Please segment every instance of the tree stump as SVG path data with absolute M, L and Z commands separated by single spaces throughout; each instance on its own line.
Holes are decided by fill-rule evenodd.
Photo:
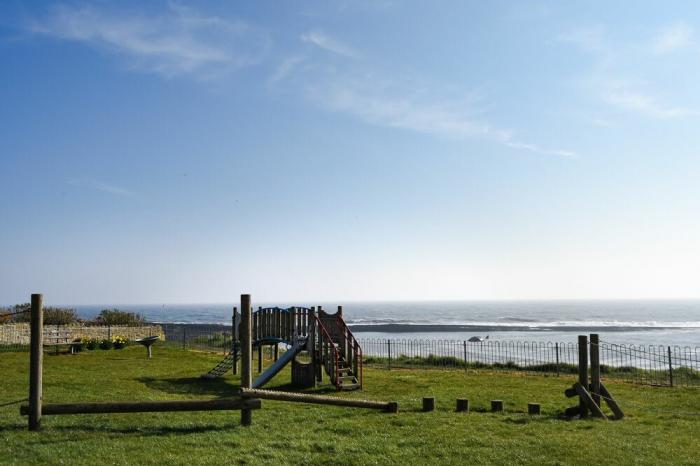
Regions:
M 528 414 L 533 415 L 539 415 L 541 411 L 541 407 L 539 403 L 528 403 Z
M 456 400 L 456 411 L 459 412 L 464 412 L 468 413 L 469 411 L 469 401 L 470 400 L 461 398 Z

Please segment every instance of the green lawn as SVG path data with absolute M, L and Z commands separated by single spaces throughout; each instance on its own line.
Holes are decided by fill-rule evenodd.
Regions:
M 441 463 L 464 464 L 700 464 L 700 389 L 646 387 L 611 382 L 607 384 L 627 414 L 623 421 L 579 420 L 568 421 L 558 417 L 564 408 L 576 403 L 562 394 L 573 381 L 570 377 L 527 376 L 500 372 L 418 369 L 389 371 L 365 368 L 365 390 L 339 396 L 399 401 L 400 414 L 388 414 L 369 410 L 294 404 L 263 400 L 263 408 L 253 412 L 253 427 L 242 428 L 238 411 L 107 415 L 48 416 L 43 419 L 43 432 L 29 433 L 17 405 L 0 407 L 0 464 L 213 464 L 236 463 L 259 464 L 283 463 L 294 464 L 430 464 Z M 119 351 L 100 351 L 45 357 L 44 402 L 180 399 L 209 399 L 233 395 L 239 384 L 231 375 L 217 381 L 202 381 L 197 377 L 211 367 L 222 355 L 155 347 L 153 360 L 145 360 L 142 347 L 132 347 Z M 0 404 L 27 396 L 28 353 L 4 353 L 0 355 Z M 454 404 L 457 397 L 469 398 L 473 409 L 471 414 L 454 413 Z M 420 413 L 421 397 L 436 396 L 437 412 Z M 491 399 L 504 399 L 506 414 L 485 413 Z M 543 415 L 534 418 L 525 414 L 528 401 L 542 403 Z M 266 388 L 283 387 L 289 380 L 288 368 Z

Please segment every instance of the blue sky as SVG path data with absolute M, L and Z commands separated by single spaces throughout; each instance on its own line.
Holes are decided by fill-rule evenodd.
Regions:
M 31 292 L 41 292 L 53 303 L 131 303 L 234 302 L 240 292 L 250 292 L 259 300 L 646 298 L 700 298 L 700 156 L 700 5 L 688 2 L 399 2 L 382 0 L 305 2 L 2 2 L 0 16 L 0 303 L 25 302 Z

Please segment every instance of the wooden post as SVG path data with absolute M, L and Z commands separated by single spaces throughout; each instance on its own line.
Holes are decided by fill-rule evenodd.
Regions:
M 599 347 L 599 334 L 590 334 L 590 354 L 591 376 L 591 381 L 590 390 L 594 401 L 596 405 L 601 406 L 600 401 L 600 370 Z
M 531 415 L 539 415 L 541 411 L 540 407 L 541 408 L 539 403 L 528 403 L 528 414 Z
M 673 374 L 672 357 L 671 348 L 672 347 L 668 346 L 668 355 L 669 375 L 669 382 L 671 387 L 674 387 Z
M 259 340 L 258 345 L 258 349 L 257 354 L 258 352 L 258 358 L 257 371 L 258 373 L 262 373 L 262 366 L 263 366 L 262 362 L 263 358 L 263 346 L 261 342 Z
M 559 350 L 559 346 L 558 342 L 555 342 L 555 346 L 556 366 L 556 374 L 558 378 L 560 374 L 560 369 Z
M 578 348 L 579 352 L 578 365 L 578 382 L 584 389 L 589 386 L 588 377 L 588 339 L 586 335 L 578 335 Z M 588 416 L 588 412 L 586 404 L 584 401 L 583 397 L 579 396 L 579 408 L 581 417 L 584 418 Z
M 469 401 L 470 400 L 461 398 L 456 400 L 456 411 L 459 412 L 464 412 L 468 413 L 469 411 Z
M 238 371 L 237 369 L 238 363 L 238 346 L 240 339 L 238 335 L 238 329 L 236 325 L 237 317 L 238 312 L 236 307 L 233 307 L 232 328 L 232 369 L 233 375 L 236 375 Z
M 503 401 L 501 400 L 492 400 L 491 403 L 491 411 L 494 412 L 502 412 L 503 410 Z
M 30 431 L 38 431 L 41 427 L 42 401 L 43 396 L 42 391 L 43 351 L 43 294 L 31 294 L 30 353 L 29 403 L 29 416 L 28 427 Z
M 342 318 L 343 316 L 343 307 L 342 305 L 338 305 L 337 308 L 337 315 Z
M 434 411 L 435 409 L 435 398 L 433 397 L 423 397 L 422 402 L 422 410 L 423 412 L 427 412 Z
M 251 299 L 249 294 L 243 294 L 241 297 L 241 323 L 240 328 L 241 350 L 241 383 L 241 389 L 252 388 L 252 341 L 251 343 L 252 319 Z M 241 425 L 248 426 L 252 424 L 252 411 L 249 409 L 241 409 Z

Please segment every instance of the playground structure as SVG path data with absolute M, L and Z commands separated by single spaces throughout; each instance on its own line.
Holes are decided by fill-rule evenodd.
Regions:
M 322 381 L 323 371 L 328 375 L 330 383 L 338 390 L 350 390 L 361 389 L 363 384 L 362 361 L 362 349 L 343 319 L 342 306 L 338 306 L 337 312 L 333 314 L 328 313 L 319 306 L 310 308 L 300 307 L 281 308 L 277 307 L 260 308 L 252 314 L 251 341 L 258 354 L 258 376 L 252 383 L 251 388 L 261 388 L 288 364 L 292 363 L 292 385 L 301 388 L 309 388 Z M 233 313 L 232 348 L 224 359 L 202 377 L 211 379 L 223 376 L 230 370 L 236 375 L 241 354 L 241 319 L 235 307 Z M 264 346 L 274 347 L 274 363 L 263 372 L 262 367 L 262 355 Z M 303 352 L 308 353 L 308 362 L 302 362 L 298 357 Z M 279 344 L 287 344 L 287 349 L 280 357 L 279 352 Z
M 262 345 L 284 343 L 291 344 L 291 349 L 255 381 L 260 387 L 275 375 L 305 347 L 311 349 L 312 363 L 307 364 L 314 376 L 320 374 L 321 362 L 337 389 L 343 389 L 344 377 L 353 377 L 353 388 L 361 387 L 361 350 L 342 320 L 342 307 L 336 315 L 323 314 L 320 318 L 312 309 L 296 308 L 292 311 L 273 308 L 253 313 L 250 304 L 250 295 L 241 295 L 241 310 L 240 323 L 234 318 L 237 344 L 231 350 L 232 367 L 236 369 L 238 358 L 241 362 L 241 390 L 230 397 L 214 400 L 187 400 L 85 403 L 43 403 L 43 295 L 34 293 L 31 298 L 31 331 L 30 354 L 29 395 L 28 404 L 20 405 L 20 415 L 28 415 L 28 426 L 31 431 L 40 431 L 42 415 L 97 414 L 151 412 L 241 410 L 241 425 L 248 426 L 252 424 L 252 411 L 261 408 L 263 398 L 276 400 L 347 407 L 375 409 L 394 413 L 398 412 L 398 403 L 338 398 L 298 393 L 276 392 L 254 389 L 252 378 L 252 353 L 254 340 L 260 356 Z M 359 367 L 360 378 L 347 375 Z M 329 326 L 335 334 L 335 341 L 328 331 Z

